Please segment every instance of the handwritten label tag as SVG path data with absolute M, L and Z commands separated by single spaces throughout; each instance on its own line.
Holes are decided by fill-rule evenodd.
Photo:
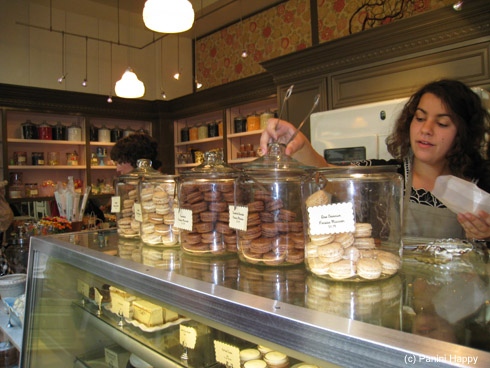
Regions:
M 83 295 L 84 297 L 89 298 L 89 294 L 90 286 L 85 282 L 81 280 L 77 280 L 77 291 Z
M 240 359 L 239 352 L 240 352 L 239 348 L 219 341 L 214 340 L 215 353 L 216 357 L 216 361 L 225 365 L 228 367 L 236 368 L 240 368 Z
M 194 350 L 197 339 L 197 332 L 195 328 L 190 327 L 182 325 L 180 325 L 180 344 L 185 347 L 192 349 Z
M 232 228 L 239 230 L 245 231 L 247 230 L 248 208 L 247 206 L 239 206 L 229 205 L 229 227 Z
M 340 203 L 318 206 L 308 208 L 309 224 L 309 231 L 311 235 L 332 234 L 334 233 L 355 232 L 355 220 L 352 202 L 345 202 L 344 203 Z
M 114 196 L 112 197 L 111 198 L 111 213 L 120 213 L 121 209 L 121 197 L 119 196 Z
M 103 297 L 97 288 L 94 288 L 94 299 L 96 303 L 99 307 L 101 306 Z
M 143 220 L 142 207 L 140 203 L 135 203 L 133 209 L 134 209 L 135 219 L 136 221 L 143 222 Z
M 175 208 L 174 210 L 174 214 L 175 218 L 174 227 L 178 228 L 183 230 L 192 231 L 193 224 L 192 221 L 192 210 L 179 208 Z

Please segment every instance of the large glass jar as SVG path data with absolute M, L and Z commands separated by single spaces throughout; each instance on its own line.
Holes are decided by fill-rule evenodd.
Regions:
M 142 241 L 147 245 L 151 246 L 176 247 L 180 246 L 180 230 L 174 227 L 174 205 L 176 205 L 176 196 L 177 176 L 173 175 L 164 175 L 157 171 L 150 168 L 141 179 L 139 186 L 139 197 L 142 209 L 142 219 L 140 231 Z
M 243 166 L 244 172 L 238 185 L 241 191 L 240 196 L 237 196 L 237 204 L 248 208 L 246 230 L 239 231 L 239 257 L 244 262 L 269 266 L 284 266 L 304 263 L 304 255 L 305 235 L 303 229 L 303 220 L 301 187 L 311 168 L 300 163 L 285 154 L 285 145 L 275 142 L 268 145 L 268 153 L 262 157 L 250 163 Z
M 141 211 L 138 211 L 138 220 L 136 217 L 135 209 L 134 205 L 140 203 L 138 193 L 138 186 L 141 179 L 144 176 L 151 170 L 151 160 L 147 159 L 141 159 L 137 161 L 137 167 L 130 172 L 117 178 L 115 186 L 115 197 L 112 201 L 114 206 L 114 202 L 118 202 L 118 211 L 113 208 L 112 211 L 116 213 L 117 223 L 117 231 L 120 236 L 126 238 L 135 238 L 139 237 L 140 229 L 140 223 L 142 220 Z
M 188 229 L 182 229 L 182 248 L 185 253 L 202 256 L 211 256 L 237 253 L 237 231 L 229 227 L 229 204 L 234 204 L 235 190 L 235 181 L 238 174 L 236 170 L 226 165 L 223 161 L 221 152 L 211 151 L 204 154 L 204 162 L 191 170 L 182 173 L 179 195 L 179 208 L 191 211 L 186 213 L 190 218 Z
M 348 281 L 370 281 L 384 279 L 396 274 L 401 266 L 402 244 L 401 240 L 402 208 L 402 177 L 396 171 L 396 166 L 360 167 L 328 168 L 318 170 L 316 175 L 305 187 L 305 224 L 308 236 L 305 253 L 307 269 L 312 273 L 325 279 Z
M 197 257 L 184 254 L 182 256 L 182 261 L 181 274 L 195 279 L 200 280 L 217 285 L 221 285 L 230 288 L 236 289 L 238 277 L 238 259 L 235 257 L 224 257 L 220 258 L 204 257 Z

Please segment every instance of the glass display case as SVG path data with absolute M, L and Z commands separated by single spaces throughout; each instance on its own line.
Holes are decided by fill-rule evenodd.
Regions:
M 382 282 L 355 284 L 338 283 L 308 275 L 304 265 L 276 269 L 237 263 L 237 258 L 209 259 L 172 256 L 173 262 L 160 262 L 158 267 L 142 263 L 145 247 L 142 243 L 121 245 L 115 229 L 97 232 L 84 232 L 31 238 L 28 272 L 25 329 L 21 362 L 22 367 L 104 367 L 109 365 L 123 367 L 131 353 L 155 367 L 240 367 L 240 351 L 265 347 L 286 355 L 291 367 L 303 361 L 321 367 L 341 366 L 356 367 L 389 367 L 413 364 L 420 366 L 459 366 L 490 367 L 490 319 L 488 266 L 484 255 L 475 250 L 444 260 L 407 255 L 399 274 Z

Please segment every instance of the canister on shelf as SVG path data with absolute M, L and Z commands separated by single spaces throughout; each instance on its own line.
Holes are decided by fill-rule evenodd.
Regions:
M 268 111 L 263 113 L 260 116 L 260 129 L 266 129 L 268 122 L 269 119 L 274 117 L 274 115 L 272 112 Z
M 206 124 L 204 123 L 202 123 L 202 124 L 198 126 L 198 139 L 204 139 L 208 138 L 208 128 Z
M 182 127 L 180 134 L 181 132 L 181 142 L 185 142 L 189 141 L 189 129 L 188 127 L 184 127 L 183 129 Z
M 60 165 L 60 153 L 58 152 L 48 152 L 47 158 L 48 156 L 48 165 L 52 166 L 59 165 Z
M 14 153 L 14 165 L 27 165 L 27 156 L 26 152 L 21 151 L 17 151 L 15 152 Z
M 219 135 L 219 129 L 218 125 L 216 121 L 211 121 L 213 122 L 208 123 L 208 137 L 218 137 Z
M 68 140 L 71 141 L 81 141 L 82 139 L 82 134 L 81 127 L 74 123 L 67 129 L 68 133 Z
M 44 165 L 45 163 L 44 156 L 44 152 L 32 152 L 32 165 L 36 166 L 39 165 Z
M 136 130 L 134 130 L 129 127 L 127 128 L 123 131 L 123 137 L 126 137 L 136 132 L 134 131 Z
M 104 126 L 102 126 L 98 131 L 98 141 L 101 142 L 105 142 L 103 143 L 109 142 L 111 141 L 110 130 Z
M 20 172 L 10 172 L 9 175 L 9 197 L 12 198 L 22 198 L 24 195 L 23 174 Z
M 235 133 L 239 133 L 247 131 L 247 119 L 244 117 L 242 116 L 238 116 L 234 118 L 234 131 Z
M 55 140 L 66 140 L 68 139 L 67 132 L 67 128 L 60 122 L 57 123 L 57 124 L 52 127 L 52 139 Z
M 22 130 L 22 138 L 25 139 L 38 139 L 38 136 L 37 125 L 31 122 L 33 121 L 30 120 L 25 120 L 27 121 L 21 124 Z
M 36 197 L 39 195 L 37 183 L 26 183 L 25 186 L 25 197 Z
M 52 128 L 46 121 L 42 121 L 44 122 L 40 124 L 37 129 L 38 131 L 38 138 L 44 140 L 52 140 Z
M 254 114 L 248 116 L 247 119 L 247 130 L 245 131 L 252 131 L 260 129 L 260 118 L 258 115 L 254 113 Z
M 198 138 L 198 130 L 197 126 L 196 126 L 189 128 L 189 140 L 192 141 L 197 140 Z
M 96 126 L 92 125 L 91 124 L 89 131 L 89 137 L 91 142 L 99 141 L 98 140 L 98 128 Z
M 120 139 L 122 138 L 123 134 L 123 130 L 117 127 L 114 127 L 110 132 L 110 141 L 112 142 L 116 142 Z
M 69 152 L 70 153 L 66 153 L 67 165 L 76 166 L 78 165 L 78 161 L 79 157 L 77 152 L 75 150 L 73 153 Z

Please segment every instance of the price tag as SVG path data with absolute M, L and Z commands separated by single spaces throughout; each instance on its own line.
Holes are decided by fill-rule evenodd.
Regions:
M 240 368 L 240 357 L 239 352 L 240 352 L 239 348 L 219 341 L 214 340 L 215 353 L 216 357 L 216 361 L 225 365 L 228 367 L 236 368 Z
M 247 230 L 248 208 L 247 206 L 239 206 L 229 205 L 229 227 L 239 230 L 245 231 Z
M 142 207 L 141 204 L 137 203 L 135 203 L 133 209 L 134 207 L 135 220 L 140 222 L 144 222 L 143 221 Z
M 192 210 L 179 208 L 175 208 L 174 211 L 175 220 L 174 223 L 174 227 L 178 228 L 183 230 L 192 231 L 193 224 L 192 219 Z
M 309 207 L 308 209 L 309 223 L 309 231 L 311 235 L 332 234 L 334 233 L 355 232 L 355 220 L 352 202 L 345 202 L 319 206 Z
M 97 288 L 94 288 L 94 299 L 96 303 L 99 307 L 101 306 L 103 297 Z
M 77 291 L 87 298 L 89 298 L 89 294 L 90 286 L 85 282 L 81 280 L 77 280 Z
M 180 344 L 185 347 L 192 349 L 196 348 L 195 347 L 196 342 L 197 338 L 197 333 L 195 328 L 190 327 L 182 325 L 180 325 Z
M 121 209 L 121 197 L 119 196 L 114 196 L 112 197 L 111 198 L 111 213 L 120 213 Z

